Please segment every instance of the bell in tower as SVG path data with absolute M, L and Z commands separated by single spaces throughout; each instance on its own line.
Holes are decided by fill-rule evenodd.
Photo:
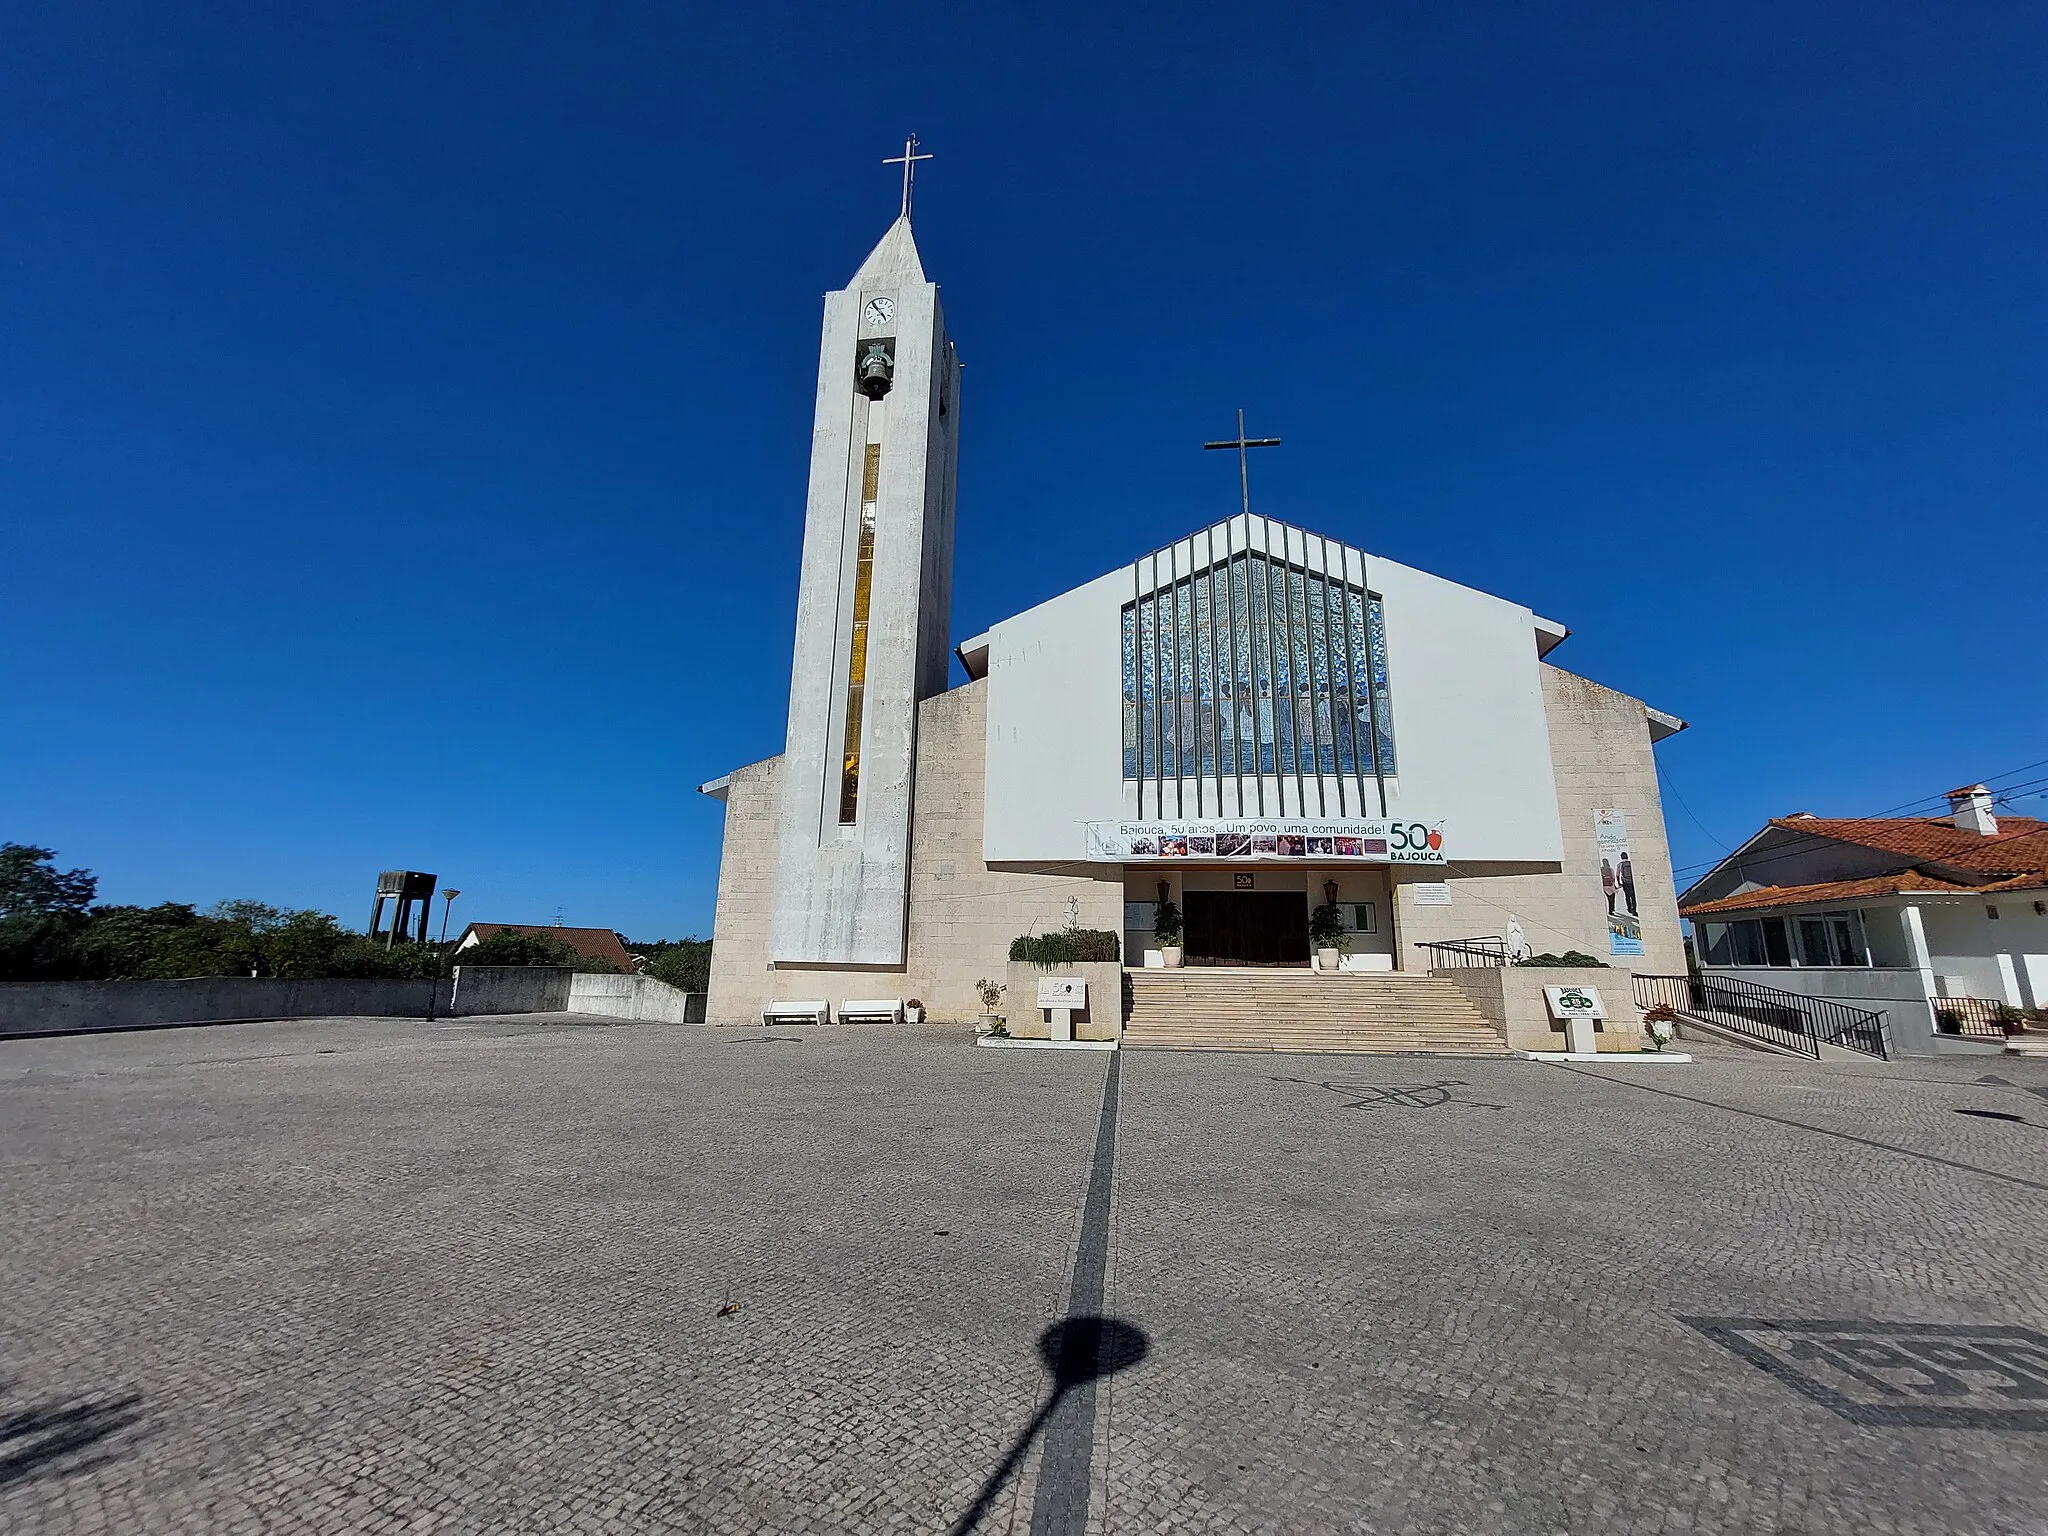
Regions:
M 893 342 L 885 339 L 863 342 L 856 372 L 856 388 L 871 401 L 879 401 L 889 393 L 893 381 L 894 369 Z

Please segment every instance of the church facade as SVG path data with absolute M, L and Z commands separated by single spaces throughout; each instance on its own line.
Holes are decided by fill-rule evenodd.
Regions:
M 1129 967 L 1178 960 L 1157 937 L 1161 902 L 1181 912 L 1188 966 L 1310 967 L 1309 912 L 1334 904 L 1346 928 L 1344 970 L 1416 970 L 1457 958 L 1453 944 L 1586 952 L 1623 969 L 1678 974 L 1685 964 L 1652 748 L 1684 722 L 1548 662 L 1569 631 L 1524 607 L 1245 510 L 951 646 L 948 634 L 960 367 L 905 216 L 825 309 L 786 751 L 701 787 L 726 805 L 707 1019 L 755 1023 L 775 1001 L 918 998 L 936 1020 L 977 1016 L 982 978 L 1001 980 L 1012 939 L 1074 925 L 1117 932 Z M 968 681 L 946 686 L 956 656 Z

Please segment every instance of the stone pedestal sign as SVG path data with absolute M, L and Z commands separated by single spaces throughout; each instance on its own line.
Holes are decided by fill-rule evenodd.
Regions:
M 1049 1038 L 1056 1041 L 1069 1041 L 1073 1039 L 1073 1017 L 1075 1012 L 1086 1008 L 1087 1000 L 1087 983 L 1085 978 L 1074 976 L 1045 976 L 1038 979 L 1036 992 L 1037 1006 L 1051 1014 L 1051 1030 Z
M 1597 1038 L 1593 1021 L 1606 1018 L 1606 1011 L 1597 987 L 1586 985 L 1545 986 L 1544 991 L 1549 1012 L 1565 1026 L 1569 1051 L 1575 1054 L 1591 1054 L 1597 1051 Z

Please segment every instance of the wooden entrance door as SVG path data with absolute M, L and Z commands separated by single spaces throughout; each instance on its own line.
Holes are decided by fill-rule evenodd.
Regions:
M 1186 962 L 1193 965 L 1250 966 L 1308 966 L 1307 896 L 1300 892 L 1186 891 L 1184 913 Z

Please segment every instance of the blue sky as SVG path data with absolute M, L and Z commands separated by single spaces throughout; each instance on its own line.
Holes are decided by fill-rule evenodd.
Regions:
M 379 868 L 428 868 L 465 891 L 458 917 L 616 926 L 641 939 L 710 931 L 721 817 L 695 784 L 781 748 L 819 311 L 895 213 L 890 155 L 912 129 L 938 157 L 920 172 L 917 234 L 967 364 L 954 629 L 961 637 L 1233 509 L 1235 464 L 1198 448 L 1235 419 L 1286 441 L 1255 464 L 1260 509 L 1533 607 L 1576 631 L 1554 660 L 1692 721 L 1661 753 L 1677 862 L 1705 861 L 1774 813 L 1873 813 L 2048 755 L 2040 593 L 2048 470 L 2048 7 L 2029 3 L 978 6 L 120 4 L 15 7 L 0 28 L 0 722 L 0 839 L 51 844 L 120 902 L 252 896 L 364 918 Z

